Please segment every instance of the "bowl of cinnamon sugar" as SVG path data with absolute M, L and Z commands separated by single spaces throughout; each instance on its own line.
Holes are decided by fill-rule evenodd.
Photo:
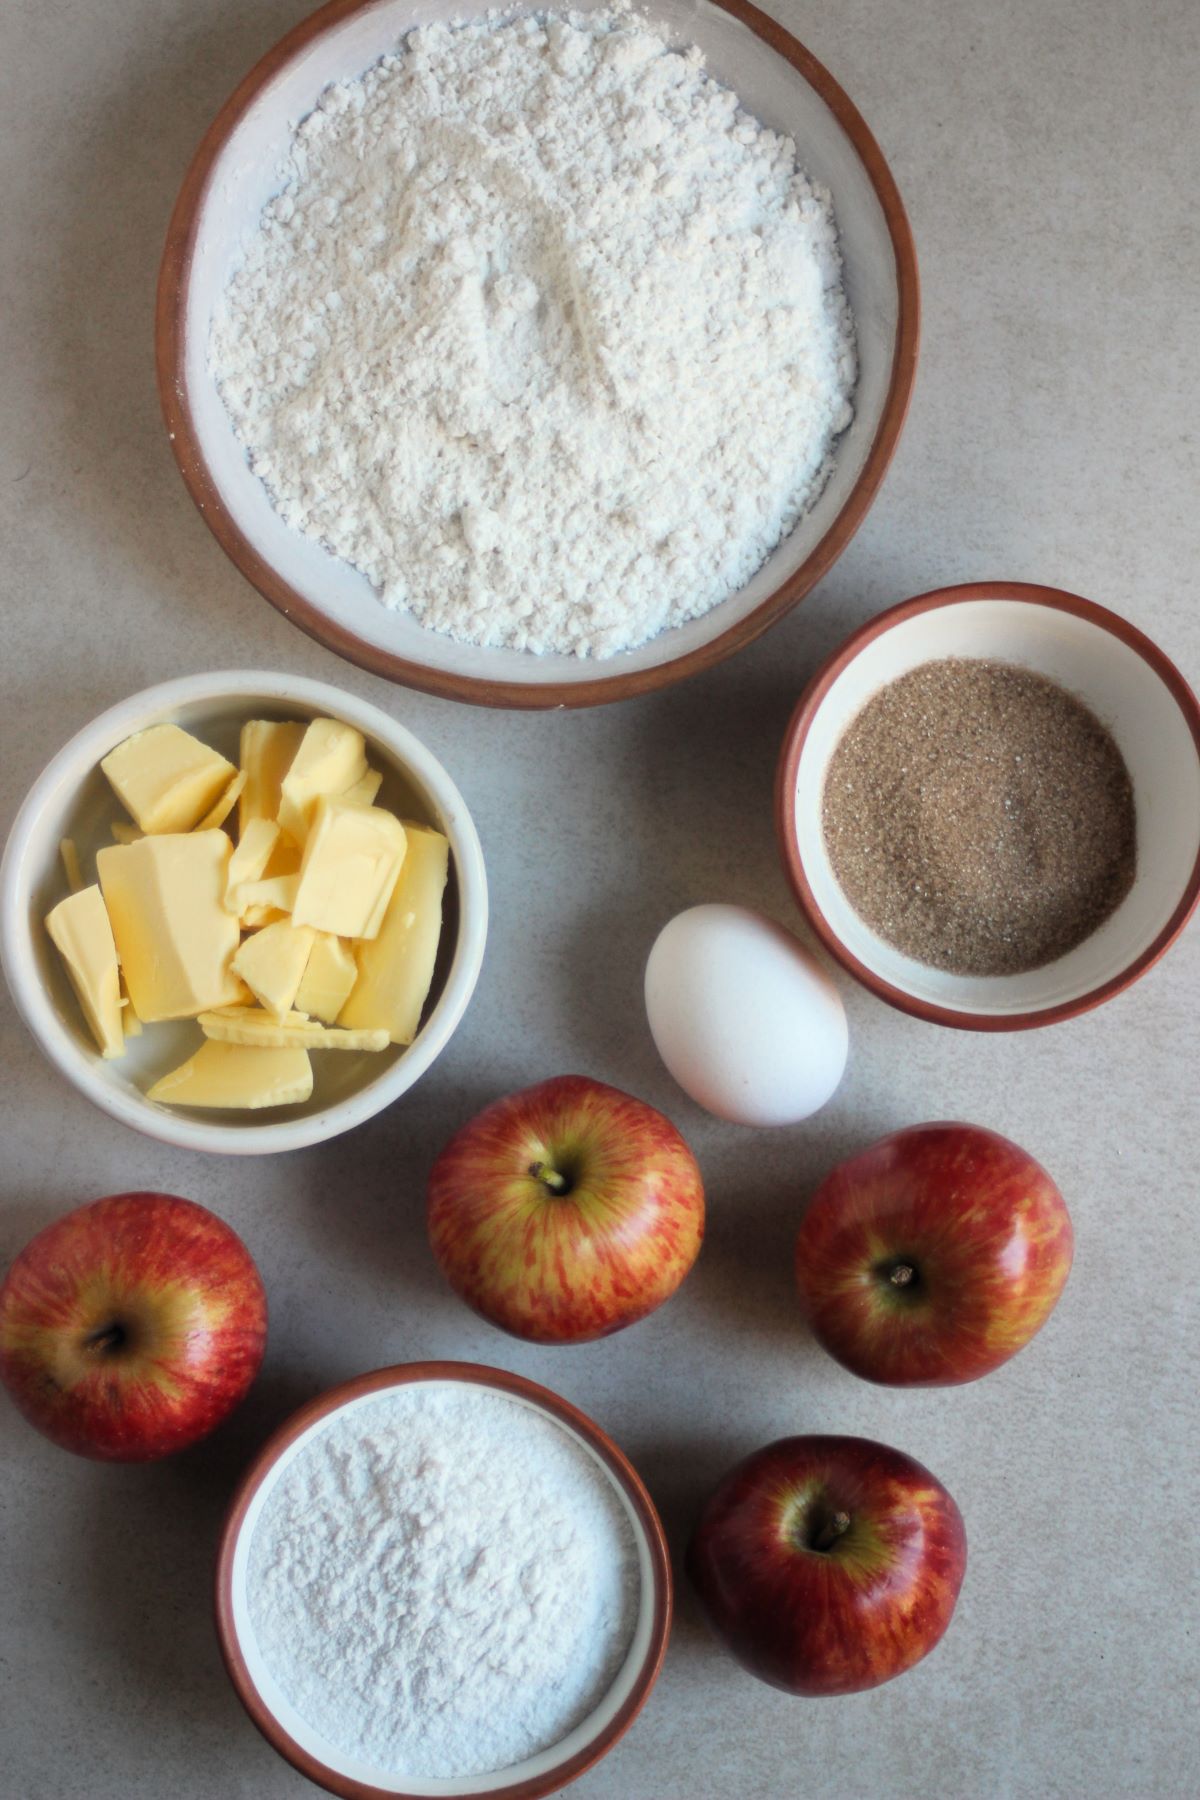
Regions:
M 903 602 L 864 624 L 817 671 L 793 712 L 778 765 L 775 817 L 785 871 L 805 919 L 829 953 L 880 999 L 927 1021 L 973 1030 L 1020 1030 L 1077 1016 L 1125 989 L 1163 956 L 1200 900 L 1200 706 L 1185 679 L 1158 647 L 1128 621 L 1089 600 L 1056 589 L 993 581 L 945 588 Z

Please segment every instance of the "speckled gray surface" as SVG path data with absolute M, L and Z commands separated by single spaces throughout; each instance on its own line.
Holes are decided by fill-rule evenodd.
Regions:
M 1199 929 L 1133 991 L 1092 1017 L 1040 1034 L 977 1041 L 904 1020 L 846 986 L 853 1050 L 843 1090 L 812 1125 L 771 1135 L 726 1128 L 696 1113 L 657 1065 L 640 1010 L 640 967 L 657 926 L 684 903 L 726 897 L 792 916 L 771 840 L 771 768 L 791 701 L 816 658 L 884 603 L 947 580 L 1001 574 L 1071 586 L 1131 615 L 1196 679 L 1200 375 L 1191 320 L 1199 275 L 1196 138 L 1186 125 L 1200 67 L 1200 15 L 1192 0 L 863 0 L 774 6 L 846 84 L 889 152 L 913 218 L 925 283 L 925 348 L 912 417 L 884 493 L 850 553 L 792 619 L 732 665 L 666 696 L 573 718 L 490 715 L 404 694 L 336 662 L 272 614 L 225 561 L 184 495 L 158 424 L 150 352 L 154 266 L 175 188 L 203 126 L 238 76 L 301 10 L 292 0 L 64 0 L 52 7 L 7 0 L 2 68 L 4 409 L 0 418 L 5 822 L 43 762 L 79 723 L 141 684 L 217 664 L 275 666 L 338 681 L 403 717 L 445 759 L 473 806 L 490 864 L 495 924 L 477 999 L 449 1052 L 408 1100 L 347 1140 L 265 1164 L 171 1153 L 107 1121 L 59 1083 L 1 1002 L 5 1110 L 0 1257 L 67 1206 L 118 1187 L 161 1186 L 205 1201 L 242 1231 L 262 1267 L 274 1306 L 268 1363 L 251 1402 L 209 1445 L 157 1469 L 95 1468 L 57 1452 L 0 1409 L 0 1793 L 8 1800 L 299 1800 L 310 1789 L 256 1737 L 225 1683 L 208 1620 L 213 1539 L 230 1486 L 257 1442 L 293 1405 L 333 1381 L 387 1361 L 427 1355 L 488 1359 L 551 1383 L 609 1427 L 647 1476 L 678 1551 L 703 1493 L 728 1463 L 775 1434 L 813 1428 L 874 1434 L 925 1459 L 959 1498 L 971 1538 L 971 1567 L 949 1638 L 921 1669 L 871 1696 L 825 1703 L 790 1702 L 738 1672 L 709 1641 L 685 1591 L 664 1676 L 636 1729 L 576 1791 L 582 1800 L 777 1800 L 811 1791 L 843 1800 L 1102 1800 L 1197 1793 L 1196 1402 Z M 1053 1322 L 1029 1352 L 980 1385 L 929 1395 L 879 1392 L 842 1373 L 804 1338 L 789 1286 L 788 1243 L 807 1188 L 832 1160 L 891 1126 L 947 1114 L 978 1120 L 1019 1138 L 1060 1178 L 1077 1222 L 1077 1267 Z M 448 1132 L 489 1096 L 567 1067 L 617 1081 L 668 1109 L 695 1145 L 711 1188 L 710 1238 L 695 1276 L 668 1310 L 612 1342 L 575 1351 L 523 1349 L 476 1321 L 443 1290 L 424 1243 L 424 1172 Z

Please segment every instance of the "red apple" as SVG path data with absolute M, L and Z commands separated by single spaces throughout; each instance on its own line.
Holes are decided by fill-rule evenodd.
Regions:
M 547 1343 L 576 1343 L 606 1335 L 645 1317 L 674 1293 L 696 1260 L 704 1229 L 704 1196 L 700 1171 L 684 1140 L 668 1119 L 640 1100 L 586 1077 L 564 1075 L 497 1101 L 463 1127 L 439 1156 L 429 1180 L 428 1225 L 434 1256 L 453 1289 L 488 1320 L 519 1337 Z
M 914 1666 L 935 1647 L 949 1624 L 965 1572 L 966 1542 L 962 1519 L 952 1497 L 927 1469 L 903 1453 L 864 1439 L 835 1436 L 797 1436 L 776 1441 L 748 1457 L 725 1477 L 707 1504 L 688 1548 L 687 1568 L 712 1627 L 738 1660 L 755 1676 L 792 1694 L 819 1696 L 853 1693 L 879 1685 Z
M 96 1200 L 51 1223 L 18 1254 L 0 1290 L 0 1377 L 24 1417 L 54 1442 L 85 1457 L 130 1462 L 155 1460 L 188 1446 L 211 1431 L 244 1398 L 259 1368 L 265 1346 L 267 1299 L 255 1264 L 241 1239 L 215 1215 L 191 1201 L 160 1193 L 132 1192 Z
M 826 1177 L 812 1201 L 796 1237 L 796 1274 L 803 1305 L 817 1340 L 851 1371 L 872 1381 L 895 1385 L 950 1385 L 970 1381 L 997 1368 L 1026 1344 L 1048 1318 L 1066 1282 L 1072 1262 L 1073 1233 L 1065 1202 L 1048 1173 L 1021 1148 L 993 1132 L 969 1125 L 938 1122 L 902 1130 L 843 1162 Z

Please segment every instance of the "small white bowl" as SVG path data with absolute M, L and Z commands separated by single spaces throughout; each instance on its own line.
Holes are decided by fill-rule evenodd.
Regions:
M 731 87 L 754 116 L 795 140 L 802 168 L 830 189 L 841 240 L 845 288 L 856 322 L 859 364 L 854 421 L 837 445 L 833 474 L 814 505 L 746 586 L 702 617 L 605 661 L 462 644 L 380 604 L 366 577 L 280 518 L 236 437 L 207 360 L 213 313 L 266 202 L 277 192 L 292 133 L 330 83 L 358 77 L 415 26 L 483 14 L 487 7 L 455 0 L 333 0 L 299 23 L 250 71 L 210 126 L 185 177 L 168 232 L 158 286 L 156 345 L 159 391 L 173 451 L 191 495 L 223 549 L 268 601 L 320 642 L 379 675 L 452 698 L 503 707 L 579 706 L 629 698 L 703 670 L 750 642 L 814 586 L 846 546 L 874 498 L 899 437 L 916 371 L 919 303 L 916 258 L 905 210 L 884 156 L 851 100 L 816 58 L 772 18 L 742 0 L 653 0 L 652 17 L 668 29 L 673 46 L 698 44 L 715 79 Z M 537 11 L 539 0 L 517 0 L 516 14 Z M 592 11 L 605 0 L 579 0 L 578 11 Z
M 230 1154 L 259 1154 L 299 1148 L 334 1137 L 370 1118 L 410 1088 L 445 1046 L 467 1007 L 480 970 L 487 930 L 487 892 L 481 845 L 464 801 L 444 768 L 412 734 L 377 708 L 320 682 L 275 673 L 225 672 L 185 677 L 133 695 L 86 726 L 56 755 L 33 785 L 14 821 L 0 867 L 0 959 L 16 1006 L 46 1057 L 95 1105 L 137 1130 L 178 1147 Z M 198 1029 L 191 1020 L 147 1026 L 119 1060 L 105 1061 L 97 1051 L 57 952 L 44 929 L 44 916 L 68 891 L 59 851 L 62 838 L 74 839 L 89 880 L 95 851 L 111 841 L 110 822 L 125 816 L 99 766 L 102 757 L 133 732 L 173 720 L 236 761 L 241 722 L 259 716 L 303 720 L 329 715 L 363 731 L 371 760 L 384 774 L 379 803 L 440 828 L 451 842 L 451 869 L 441 950 L 426 1018 L 413 1045 L 377 1053 L 313 1052 L 314 1090 L 309 1102 L 294 1107 L 241 1112 L 184 1111 L 149 1102 L 143 1090 L 198 1047 Z
M 1128 987 L 1161 956 L 1183 928 L 1200 898 L 1200 706 L 1184 678 L 1152 641 L 1118 615 L 1068 592 L 1028 584 L 993 582 L 941 589 L 906 601 L 868 621 L 819 670 L 797 705 L 785 738 L 777 779 L 776 820 L 785 869 L 801 909 L 828 951 L 878 997 L 931 1022 L 975 1030 L 1012 1030 L 1044 1025 L 1078 1015 Z M 832 754 L 850 722 L 875 692 L 923 662 L 949 657 L 988 658 L 1024 666 L 1055 680 L 1083 700 L 1111 732 L 1126 761 L 1135 793 L 1138 870 L 1128 896 L 1104 923 L 1066 956 L 1025 973 L 991 977 L 958 975 L 917 962 L 883 941 L 856 913 L 838 884 L 824 843 L 821 813 L 825 776 Z
M 637 1717 L 658 1677 L 665 1656 L 672 1616 L 672 1576 L 666 1540 L 654 1504 L 630 1462 L 596 1423 L 552 1391 L 515 1374 L 483 1365 L 448 1361 L 398 1365 L 355 1378 L 314 1399 L 285 1422 L 260 1451 L 241 1481 L 222 1530 L 215 1577 L 215 1618 L 220 1649 L 232 1683 L 251 1720 L 277 1752 L 317 1785 L 348 1800 L 427 1800 L 436 1796 L 472 1800 L 535 1800 L 557 1793 L 605 1756 Z M 254 1529 L 276 1482 L 305 1442 L 335 1417 L 409 1383 L 482 1385 L 549 1418 L 572 1438 L 611 1483 L 629 1522 L 636 1547 L 640 1585 L 638 1612 L 628 1653 L 607 1694 L 566 1739 L 514 1766 L 485 1775 L 439 1780 L 388 1775 L 337 1750 L 308 1725 L 277 1686 L 259 1650 L 249 1612 L 247 1579 Z

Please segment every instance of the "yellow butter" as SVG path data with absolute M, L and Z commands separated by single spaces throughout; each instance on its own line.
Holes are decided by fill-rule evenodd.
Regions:
M 178 1106 L 213 1108 L 254 1109 L 304 1102 L 311 1096 L 313 1085 L 312 1068 L 305 1048 L 290 1043 L 282 1048 L 249 1047 L 207 1039 L 191 1058 L 155 1083 L 147 1092 L 148 1099 Z
M 99 877 L 129 995 L 137 1014 L 145 1023 L 192 1016 L 212 1006 L 235 1003 L 246 991 L 230 965 L 240 938 L 238 920 L 223 905 L 232 846 L 226 833 L 214 831 L 148 835 L 132 845 L 106 847 L 96 855 Z
M 415 1038 L 433 977 L 442 923 L 443 896 L 448 874 L 449 844 L 442 834 L 426 826 L 405 822 L 407 849 L 400 875 L 376 939 L 355 945 L 358 979 L 338 1017 L 340 1025 L 356 1028 L 384 1027 L 393 1043 L 408 1044 Z
M 257 909 L 266 909 L 282 915 L 291 915 L 299 885 L 299 875 L 292 874 L 274 876 L 246 882 L 234 887 L 229 897 L 231 911 L 236 911 L 243 923 L 249 924 L 249 915 Z
M 323 797 L 316 802 L 307 838 L 292 913 L 294 923 L 311 925 L 330 934 L 351 938 L 372 937 L 377 933 L 405 857 L 405 831 L 394 815 L 382 809 L 348 802 L 343 798 Z
M 232 966 L 264 1008 L 276 1018 L 282 1018 L 292 1007 L 314 943 L 315 934 L 311 927 L 295 927 L 289 919 L 266 926 L 244 940 L 233 958 Z
M 289 920 L 291 914 L 276 907 L 262 904 L 250 904 L 239 914 L 239 922 L 244 930 L 258 930 L 268 925 Z
M 243 841 L 234 851 L 225 902 L 228 909 L 237 913 L 244 929 L 254 929 L 289 917 L 296 893 L 301 855 L 300 850 L 283 839 L 275 821 L 249 821 Z M 274 832 L 275 839 L 263 865 L 255 874 L 241 872 L 251 867 L 251 859 L 239 859 L 244 844 L 250 846 L 260 828 Z M 256 844 L 252 861 L 258 863 L 264 838 Z
M 175 724 L 159 724 L 131 736 L 102 759 L 101 766 L 112 787 L 141 830 L 147 834 L 189 832 L 225 790 L 237 771 L 226 759 Z
M 293 760 L 304 736 L 305 727 L 301 723 L 252 720 L 243 725 L 240 737 L 239 760 L 247 779 L 239 801 L 239 833 L 243 834 L 252 819 L 276 819 L 279 809 L 282 780 Z
M 113 821 L 110 827 L 111 835 L 116 843 L 126 845 L 136 842 L 145 835 L 139 828 L 124 821 Z
M 306 1019 L 294 1011 L 281 1020 L 264 1011 L 251 1008 L 225 1008 L 201 1014 L 198 1021 L 207 1036 L 215 1040 L 242 1045 L 281 1047 L 292 1044 L 302 1045 L 308 1049 L 333 1049 L 377 1052 L 386 1048 L 389 1041 L 386 1030 L 348 1030 Z
M 305 971 L 293 1003 L 299 1011 L 328 1023 L 334 1023 L 357 979 L 357 967 L 352 949 L 337 936 L 318 932 L 315 936 L 313 945 Z
M 106 1060 L 119 1057 L 124 1051 L 124 1033 L 121 1016 L 120 979 L 114 935 L 99 885 L 93 885 L 70 895 L 55 906 L 45 920 L 47 931 L 59 951 L 92 1034 Z
M 122 1024 L 126 1038 L 141 1037 L 143 1030 L 142 1023 L 127 996 L 123 990 L 121 1003 L 122 1009 Z
M 68 837 L 60 840 L 60 855 L 67 881 L 72 893 L 79 893 L 83 888 L 84 884 L 78 851 L 74 840 Z
M 194 828 L 198 830 L 212 829 L 222 827 L 233 809 L 245 787 L 247 778 L 244 771 L 238 771 L 215 803 Z
M 368 769 L 367 773 L 362 779 L 346 790 L 341 797 L 346 800 L 358 804 L 369 805 L 373 803 L 384 778 L 380 772 Z
M 334 720 L 319 718 L 308 724 L 300 745 L 282 783 L 278 819 L 285 834 L 296 844 L 303 845 L 318 801 L 323 797 L 339 795 L 363 780 L 368 774 L 363 735 L 353 728 Z
M 302 859 L 302 850 L 281 835 L 263 872 L 265 878 L 298 874 Z
M 280 835 L 277 823 L 273 820 L 255 818 L 248 821 L 242 829 L 237 846 L 233 850 L 229 864 L 225 902 L 228 909 L 236 911 L 235 890 L 244 883 L 260 879 L 263 875 Z

